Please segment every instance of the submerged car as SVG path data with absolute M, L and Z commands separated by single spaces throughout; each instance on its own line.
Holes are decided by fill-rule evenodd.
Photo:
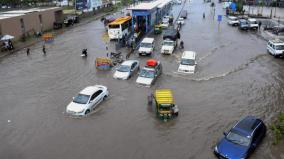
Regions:
M 104 100 L 109 96 L 109 93 L 107 87 L 100 85 L 96 85 L 92 86 L 89 86 L 85 88 L 75 97 L 73 97 L 73 99 L 67 107 L 66 109 L 66 113 L 70 115 L 78 116 L 82 116 L 86 115 L 96 108 L 96 106 Z
M 278 39 L 274 39 L 276 40 L 269 40 L 267 44 L 267 52 L 275 57 L 279 57 L 284 55 L 284 42 Z
M 113 76 L 113 78 L 118 79 L 126 80 L 130 78 L 132 76 L 139 70 L 139 61 L 135 60 L 126 60 L 128 61 L 124 61 L 116 70 Z
M 151 55 L 153 53 L 155 44 L 154 43 L 154 38 L 151 38 L 145 37 L 140 44 L 139 50 L 138 51 L 139 55 Z
M 247 116 L 236 124 L 233 128 L 231 128 L 229 132 L 225 133 L 224 134 L 224 138 L 221 139 L 217 145 L 214 150 L 215 155 L 219 158 L 230 159 L 247 159 L 249 156 L 256 148 L 261 142 L 264 137 L 265 137 L 266 131 L 266 127 L 263 121 L 255 117 L 251 116 Z
M 142 85 L 148 87 L 149 87 L 155 82 L 158 77 L 162 72 L 162 66 L 160 62 L 155 60 L 151 59 L 147 61 L 146 66 L 142 69 L 140 70 L 139 75 L 136 81 L 137 84 Z
M 184 51 L 183 55 L 182 55 L 180 64 L 178 70 L 179 73 L 192 74 L 195 72 L 196 64 L 197 64 L 196 61 L 196 53 L 192 51 Z

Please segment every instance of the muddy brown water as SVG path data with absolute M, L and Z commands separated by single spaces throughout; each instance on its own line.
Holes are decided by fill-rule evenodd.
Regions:
M 176 73 L 181 52 L 177 49 L 175 54 L 171 56 L 163 56 L 159 55 L 161 35 L 153 36 L 157 40 L 156 53 L 152 56 L 162 61 L 163 73 L 152 88 L 137 87 L 135 83 L 137 75 L 126 81 L 120 81 L 112 78 L 113 71 L 105 72 L 100 72 L 95 69 L 95 57 L 106 55 L 105 45 L 102 39 L 104 28 L 101 22 L 97 21 L 75 28 L 56 38 L 54 44 L 47 44 L 47 55 L 43 56 L 40 43 L 31 47 L 31 55 L 27 57 L 24 50 L 4 58 L 0 59 L 0 140 L 0 159 L 36 159 L 40 158 L 69 159 L 85 158 L 108 159 L 116 158 L 131 159 L 169 158 L 190 159 L 205 159 L 214 158 L 213 149 L 216 143 L 222 136 L 222 132 L 230 129 L 239 119 L 248 115 L 254 115 L 261 118 L 268 124 L 274 115 L 283 110 L 283 100 L 284 60 L 276 59 L 266 53 L 266 42 L 256 36 L 253 32 L 245 33 L 227 25 L 224 18 L 218 31 L 218 24 L 211 11 L 209 5 L 198 1 L 193 1 L 185 6 L 189 13 L 189 17 L 182 29 L 181 36 L 185 44 L 185 50 L 197 51 L 197 72 L 193 75 L 185 76 Z M 93 84 L 100 84 L 105 85 L 109 88 L 110 96 L 98 109 L 86 118 L 76 119 L 68 117 L 64 112 L 67 105 L 75 94 L 85 87 Z M 174 120 L 165 123 L 157 119 L 155 115 L 147 106 L 147 95 L 157 88 L 171 88 L 174 92 L 175 102 L 180 106 L 180 116 Z M 251 157 L 256 159 L 281 158 L 281 152 L 283 157 L 283 149 L 273 149 L 269 135 Z M 139 59 L 142 67 L 149 57 L 139 57 L 133 54 L 129 59 Z M 89 55 L 87 59 L 81 59 L 80 54 L 82 48 L 88 48 Z M 221 6 L 217 5 L 216 14 L 224 14 Z M 174 6 L 172 13 L 177 14 L 181 6 Z M 202 12 L 206 12 L 206 20 L 202 19 Z

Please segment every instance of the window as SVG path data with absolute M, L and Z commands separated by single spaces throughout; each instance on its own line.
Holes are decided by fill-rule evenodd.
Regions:
M 132 70 L 136 67 L 137 63 L 136 62 L 132 64 L 131 69 Z
M 93 94 L 91 98 L 91 102 L 93 100 L 100 95 L 103 91 L 101 90 L 99 90 Z

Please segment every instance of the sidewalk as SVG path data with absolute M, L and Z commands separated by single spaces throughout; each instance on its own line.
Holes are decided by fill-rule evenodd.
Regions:
M 71 29 L 75 27 L 77 27 L 91 22 L 99 19 L 103 17 L 111 14 L 116 12 L 117 11 L 112 11 L 110 12 L 97 14 L 97 15 L 92 16 L 81 19 L 80 23 L 70 27 L 63 27 L 62 29 L 49 31 L 44 33 L 52 33 L 55 37 L 58 35 L 62 34 Z M 39 42 L 43 42 L 42 38 L 40 37 L 34 37 L 34 36 L 29 38 L 24 42 L 18 41 L 14 42 L 14 47 L 15 49 L 10 51 L 0 52 L 0 58 L 4 57 L 8 55 L 23 49 L 31 46 Z

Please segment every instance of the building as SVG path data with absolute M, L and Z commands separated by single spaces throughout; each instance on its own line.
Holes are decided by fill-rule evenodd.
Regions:
M 4 35 L 7 34 L 11 35 L 15 37 L 15 41 L 21 38 L 25 38 L 26 36 L 33 35 L 36 33 L 45 31 L 49 30 L 53 28 L 53 23 L 56 22 L 62 22 L 63 20 L 63 13 L 62 8 L 58 7 L 55 7 L 51 8 L 47 8 L 41 9 L 37 8 L 25 10 L 17 10 L 4 12 L 0 12 L 0 35 Z
M 101 0 L 76 0 L 75 2 L 75 6 L 76 10 L 80 10 L 84 11 L 89 12 L 100 9 L 103 5 L 103 1 Z

